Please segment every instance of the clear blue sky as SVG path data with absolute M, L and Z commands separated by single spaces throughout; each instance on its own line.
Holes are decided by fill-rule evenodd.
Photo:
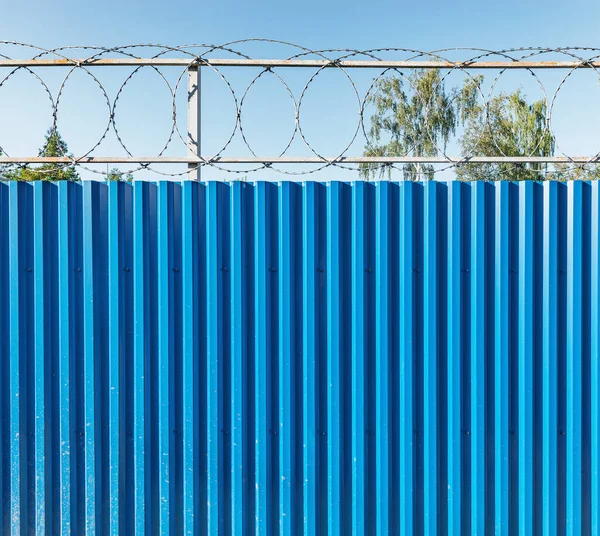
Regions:
M 105 0 L 101 2 L 23 0 L 10 2 L 6 0 L 0 11 L 0 39 L 27 42 L 48 48 L 65 45 L 88 45 L 111 46 L 134 43 L 159 43 L 169 45 L 192 43 L 219 43 L 252 37 L 261 37 L 289 41 L 314 49 L 333 47 L 364 49 L 390 46 L 429 50 L 446 47 L 474 47 L 498 49 L 525 46 L 600 46 L 597 23 L 600 19 L 600 2 L 589 0 L 562 1 L 554 0 L 486 2 L 472 0 L 455 2 L 329 1 L 280 2 L 270 1 L 191 1 L 187 0 L 134 2 L 127 0 Z M 168 93 L 157 77 L 148 72 L 132 83 L 118 106 L 139 107 L 139 118 L 124 113 L 120 124 L 137 153 L 153 154 L 165 140 L 164 128 L 153 133 L 153 122 L 143 110 L 157 109 L 156 124 L 168 123 Z M 306 96 L 306 115 L 316 120 L 332 102 L 338 103 L 338 111 L 329 118 L 329 126 L 350 131 L 349 118 L 357 107 L 351 89 L 338 73 L 316 84 L 312 93 Z M 578 143 L 577 148 L 583 147 L 580 137 L 597 139 L 599 118 L 581 108 L 581 98 L 593 100 L 598 110 L 600 87 L 597 83 L 579 93 L 574 84 L 564 92 L 576 98 L 561 103 L 565 118 L 581 117 L 575 126 L 563 128 L 557 111 L 556 127 L 565 137 L 563 145 Z M 284 126 L 270 137 L 260 133 L 260 119 L 274 107 L 287 115 L 290 106 L 281 84 L 266 78 L 261 92 L 269 98 L 261 102 L 257 92 L 248 97 L 248 117 L 256 120 L 254 138 L 257 151 L 265 153 L 284 138 Z M 103 98 L 92 81 L 83 76 L 65 90 L 64 101 L 72 98 L 71 111 L 86 105 L 78 89 L 87 87 L 97 98 L 94 105 L 88 105 L 90 130 L 102 131 Z M 16 82 L 0 88 L 0 112 L 18 120 L 17 109 L 29 114 L 25 109 L 26 99 L 41 99 L 39 89 L 22 92 Z M 28 115 L 27 120 L 36 141 L 27 140 L 28 132 L 19 132 L 20 141 L 6 140 L 7 125 L 0 125 L 0 143 L 17 155 L 39 143 L 42 122 Z M 215 103 L 208 111 L 205 128 L 222 134 L 221 141 L 215 141 L 215 149 L 226 138 L 219 114 L 232 107 L 214 76 Z M 330 155 L 345 143 L 317 124 L 310 125 L 307 118 L 307 134 L 313 134 L 317 147 Z M 79 152 L 78 142 L 87 138 L 77 133 L 82 123 L 80 112 L 70 111 L 61 118 L 72 151 Z M 600 150 L 593 142 L 578 153 L 593 153 Z M 291 87 L 302 87 L 299 80 L 296 86 L 292 75 Z M 361 146 L 355 146 L 354 154 L 360 154 Z M 115 144 L 108 152 L 118 154 Z M 324 98 L 321 103 L 317 97 L 321 90 Z
M 112 45 L 137 42 L 159 42 L 171 44 L 190 42 L 221 42 L 249 37 L 265 37 L 296 42 L 311 47 L 345 47 L 368 48 L 383 46 L 430 48 L 453 46 L 485 47 L 598 45 L 598 21 L 600 14 L 600 3 L 590 0 L 576 0 L 569 2 L 553 0 L 486 2 L 472 0 L 459 2 L 411 2 L 375 0 L 370 2 L 326 1 L 281 2 L 275 1 L 151 1 L 106 0 L 102 2 L 25 0 L 4 3 L 0 24 L 2 38 L 34 42 L 42 46 L 77 44 Z

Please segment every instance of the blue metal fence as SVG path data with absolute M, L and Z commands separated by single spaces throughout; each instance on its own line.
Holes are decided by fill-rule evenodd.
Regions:
M 2 533 L 97 534 L 450 534 L 600 534 L 599 414 L 600 290 L 600 183 L 519 183 L 264 183 L 22 183 L 0 184 L 0 528 Z

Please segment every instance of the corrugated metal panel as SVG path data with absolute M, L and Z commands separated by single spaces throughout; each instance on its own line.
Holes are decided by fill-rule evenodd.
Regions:
M 0 532 L 198 534 L 517 534 L 600 534 L 600 367 L 600 185 L 596 183 L 329 183 L 92 183 L 0 183 L 0 461 Z

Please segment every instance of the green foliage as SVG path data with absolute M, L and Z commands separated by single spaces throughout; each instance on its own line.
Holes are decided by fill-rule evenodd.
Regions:
M 457 122 L 456 109 L 453 103 L 454 91 L 447 92 L 438 69 L 412 71 L 405 79 L 397 77 L 389 77 L 379 80 L 367 101 L 376 107 L 371 120 L 370 137 L 373 144 L 365 149 L 365 156 L 404 156 L 410 153 L 415 156 L 436 156 L 440 148 L 444 150 L 450 138 L 455 132 Z M 405 165 L 403 169 L 405 178 L 414 179 L 433 178 L 433 166 L 413 163 Z M 366 178 L 377 173 L 378 168 L 382 174 L 384 170 L 376 165 L 364 164 L 361 168 L 361 175 Z M 389 140 L 386 144 L 381 142 L 384 133 Z M 405 83 L 408 83 L 410 94 L 406 92 Z
M 7 175 L 8 171 L 9 173 L 10 168 L 8 165 L 4 164 L 0 164 L 0 181 L 4 180 L 8 180 Z M 0 158 L 4 153 L 0 150 Z
M 538 100 L 530 104 L 520 90 L 510 94 L 502 93 L 490 99 L 486 109 L 474 96 L 478 91 L 476 85 L 482 82 L 481 76 L 462 87 L 458 104 L 461 111 L 461 120 L 465 128 L 464 134 L 460 141 L 463 156 L 480 154 L 490 156 L 539 157 L 554 155 L 555 146 L 554 139 L 547 127 L 546 117 L 547 113 L 545 100 Z M 518 164 L 468 164 L 457 167 L 457 178 L 464 180 L 496 180 L 508 178 L 512 180 L 543 180 L 545 176 L 545 164 L 534 163 Z
M 414 70 L 407 78 L 392 76 L 379 80 L 368 100 L 375 108 L 371 121 L 370 136 L 373 143 L 365 148 L 364 156 L 437 156 L 444 150 L 459 126 L 464 127 L 463 134 L 458 141 L 462 156 L 483 155 L 487 156 L 540 157 L 555 155 L 555 141 L 547 126 L 547 106 L 545 100 L 529 102 L 521 89 L 511 93 L 499 93 L 483 105 L 479 99 L 483 76 L 471 77 L 460 87 L 446 88 L 439 70 Z M 600 165 L 582 166 L 555 165 L 550 170 L 546 164 L 535 163 L 511 164 L 468 164 L 457 165 L 456 174 L 460 180 L 591 180 L 600 179 Z M 421 180 L 433 178 L 433 165 L 406 164 L 403 169 L 405 179 Z M 372 164 L 361 165 L 361 173 L 364 178 L 385 174 L 385 168 Z M 407 85 L 413 87 L 409 95 L 406 90 Z
M 568 181 L 573 180 L 584 180 L 588 181 L 593 180 L 600 180 L 600 165 L 596 164 L 582 165 L 560 164 L 556 164 L 551 172 L 548 173 L 546 179 L 549 180 Z
M 73 181 L 79 181 L 80 178 L 75 167 L 62 164 L 43 164 L 38 166 L 33 167 L 29 165 L 19 166 L 10 166 L 4 170 L 3 177 L 6 180 L 37 181 L 37 180 L 60 181 L 68 180 Z M 46 135 L 44 146 L 39 152 L 37 156 L 46 157 L 61 157 L 66 156 L 73 157 L 69 153 L 67 145 L 58 132 L 54 129 L 50 129 Z
M 130 173 L 126 173 L 122 172 L 117 168 L 112 168 L 107 172 L 106 179 L 108 181 L 120 181 L 133 182 L 133 175 Z

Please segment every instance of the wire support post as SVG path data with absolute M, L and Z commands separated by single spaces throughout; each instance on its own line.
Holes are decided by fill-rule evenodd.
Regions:
M 200 70 L 197 65 L 193 65 L 188 68 L 188 91 L 187 108 L 188 116 L 187 120 L 188 132 L 188 154 L 190 158 L 195 157 L 199 158 L 201 155 L 201 80 Z M 201 163 L 188 163 L 188 180 L 201 181 Z

